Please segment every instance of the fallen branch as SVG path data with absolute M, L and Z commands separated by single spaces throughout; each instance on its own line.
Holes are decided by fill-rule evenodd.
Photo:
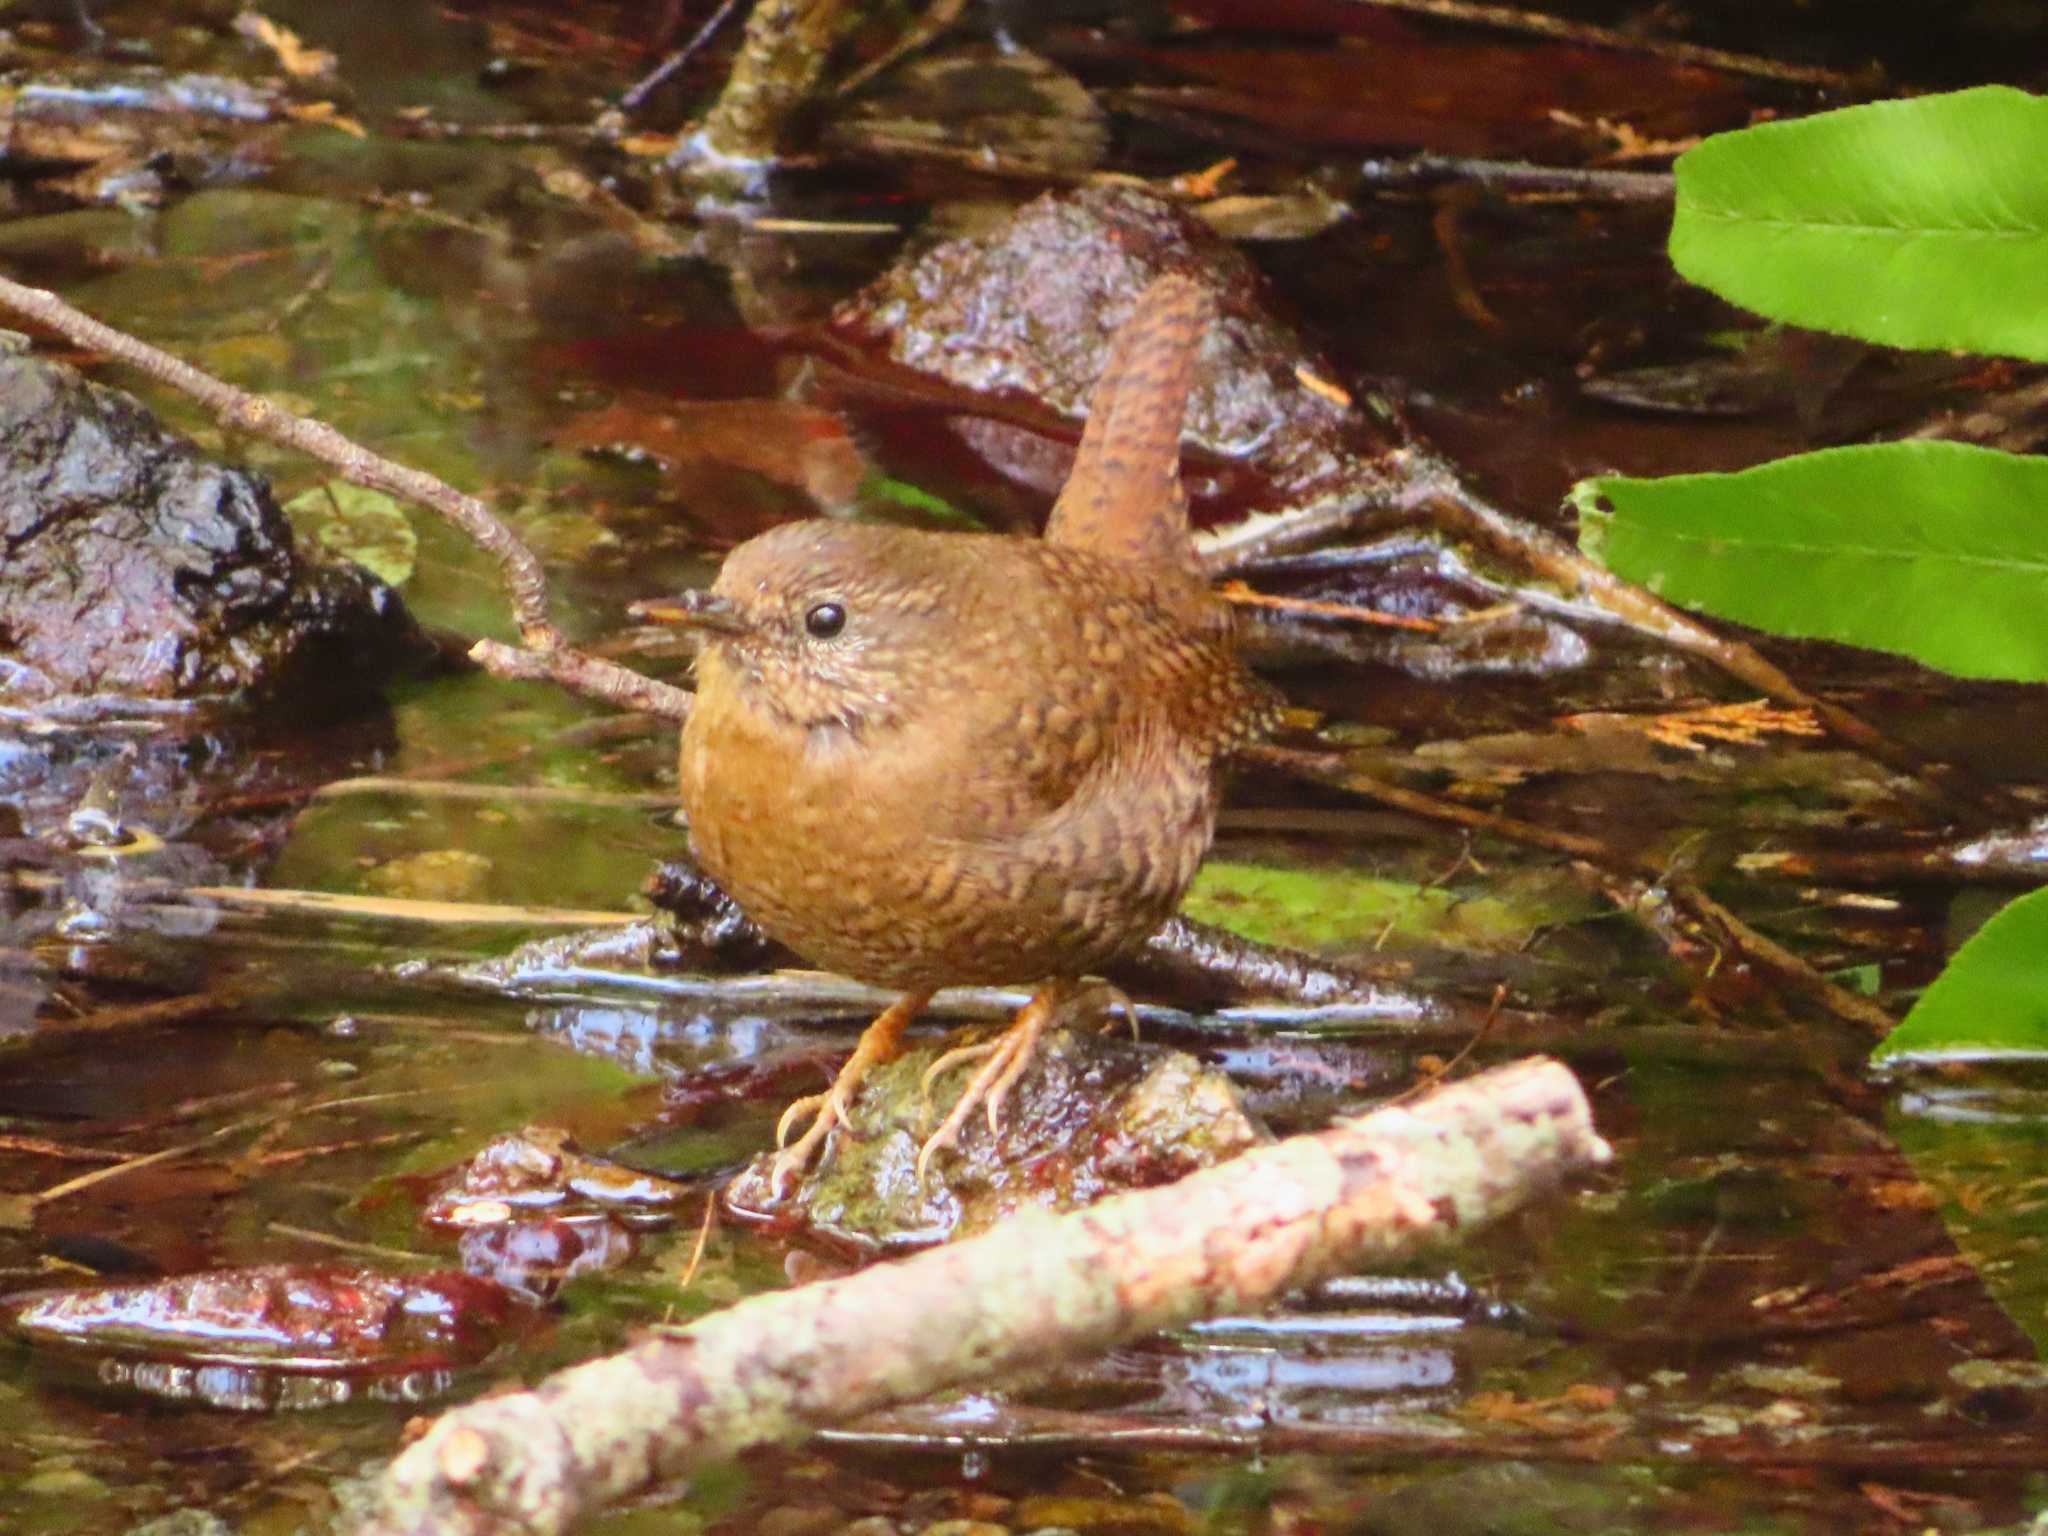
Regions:
M 397 1536 L 480 1536 L 493 1532 L 560 1533 L 601 1508 L 755 1445 L 785 1441 L 874 1409 L 1109 1347 L 1208 1315 L 1255 1307 L 1340 1270 L 1388 1261 L 1492 1219 L 1608 1157 L 1576 1080 L 1560 1063 L 1534 1058 L 1442 1090 L 1421 1101 L 1258 1150 L 1164 1188 L 1127 1194 L 1069 1216 L 1022 1215 L 983 1236 L 828 1282 L 760 1295 L 624 1352 L 561 1372 L 536 1390 L 485 1399 L 446 1414 L 389 1466 L 365 1530 Z
M 1783 851 L 1773 850 L 1743 855 L 1736 860 L 1736 869 L 1752 877 L 1794 878 L 1836 885 L 1894 885 L 1902 883 L 2006 884 L 2030 887 L 2048 882 L 2048 824 L 2038 820 L 2021 831 L 1992 834 L 1966 843 L 1904 849 Z
M 1424 190 L 1450 184 L 1468 184 L 1488 193 L 1611 202 L 1668 202 L 1675 196 L 1675 178 L 1671 173 L 1618 170 L 1598 167 L 1553 166 L 1424 152 L 1404 157 L 1367 159 L 1358 170 L 1358 189 L 1372 194 Z
M 1464 0 L 1350 0 L 1353 4 L 1423 15 L 1443 21 L 1475 24 L 1586 46 L 1636 53 L 1739 75 L 1841 91 L 1875 89 L 1883 80 L 1875 66 L 1856 76 L 1822 66 L 1796 65 L 1773 59 L 1680 41 L 1651 37 L 1510 6 Z

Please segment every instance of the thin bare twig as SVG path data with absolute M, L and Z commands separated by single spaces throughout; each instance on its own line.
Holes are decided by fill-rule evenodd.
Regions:
M 516 648 L 489 639 L 476 641 L 469 653 L 471 659 L 495 676 L 517 680 L 547 682 L 593 700 L 675 721 L 687 718 L 693 697 L 692 693 L 599 658 L 563 647 L 549 649 L 536 647 Z
M 621 926 L 635 921 L 635 914 L 601 909 L 582 909 L 367 896 L 297 889 L 195 886 L 176 889 L 170 895 L 218 905 L 320 916 L 356 917 L 447 925 L 497 925 L 551 927 L 590 927 Z
M 1672 878 L 1671 872 L 1650 855 L 1623 850 L 1589 837 L 1512 818 L 1385 782 L 1351 768 L 1340 756 L 1260 746 L 1242 753 L 1244 760 L 1309 781 L 1345 790 L 1430 819 L 1448 822 L 1566 855 L 1627 881 L 1630 897 L 1649 904 L 1660 894 L 1709 931 L 1721 935 L 1728 948 L 1744 955 L 1843 1019 L 1880 1035 L 1888 1033 L 1896 1023 L 1881 1007 L 1828 979 L 1796 954 L 1758 932 L 1691 882 Z
M 390 1246 L 357 1240 L 273 1220 L 268 1225 L 268 1230 L 281 1236 L 308 1243 L 370 1258 L 424 1265 L 430 1265 L 437 1262 L 432 1256 Z
M 1755 78 L 1847 91 L 1875 88 L 1883 78 L 1874 65 L 1866 75 L 1853 75 L 1822 66 L 1802 65 L 1696 44 L 1641 35 L 1510 6 L 1463 0 L 1349 0 L 1349 3 L 1428 16 L 1438 20 L 1481 25 L 1591 47 L 1620 50 Z
M 739 0 L 722 0 L 721 4 L 688 41 L 665 57 L 656 67 L 621 95 L 613 110 L 621 120 L 637 112 L 647 99 L 704 47 L 737 9 Z
M 206 991 L 144 1003 L 109 1007 L 68 1018 L 39 1019 L 37 1029 L 38 1036 L 57 1036 L 155 1027 L 223 1013 L 247 1003 L 254 996 L 267 989 L 245 981 L 233 981 Z
M 539 804 L 562 804 L 581 808 L 660 809 L 673 808 L 677 800 L 673 793 L 650 792 L 638 793 L 596 791 L 567 786 L 499 784 L 393 775 L 370 775 L 328 782 L 310 791 L 307 798 L 320 800 L 367 795 L 389 795 L 427 800 L 480 801 L 492 800 Z
M 1393 614 L 1356 605 L 1286 597 L 1258 592 L 1240 579 L 1221 583 L 1216 589 L 1221 596 L 1235 605 L 1257 607 L 1293 614 L 1329 618 L 1368 625 L 1424 632 L 1437 632 L 1442 626 L 1438 621 L 1410 616 Z
M 55 295 L 0 277 L 0 307 L 39 323 L 77 345 L 100 352 L 198 401 L 226 425 L 318 459 L 350 482 L 416 504 L 451 522 L 496 562 L 525 647 L 521 650 L 481 641 L 471 656 L 491 671 L 493 659 L 506 658 L 505 676 L 549 679 L 588 696 L 677 719 L 688 712 L 687 693 L 569 648 L 550 617 L 545 573 L 537 558 L 480 499 L 461 493 L 434 476 L 374 454 L 322 422 L 302 417 L 228 384 L 155 347 L 92 318 Z
M 1508 195 L 1525 194 L 1551 198 L 1567 196 L 1588 201 L 1639 202 L 1671 201 L 1676 181 L 1670 173 L 1631 171 L 1594 167 L 1548 166 L 1529 163 L 1423 153 L 1395 159 L 1369 158 L 1359 168 L 1359 189 L 1375 193 L 1422 190 L 1450 183 L 1467 183 L 1485 192 Z

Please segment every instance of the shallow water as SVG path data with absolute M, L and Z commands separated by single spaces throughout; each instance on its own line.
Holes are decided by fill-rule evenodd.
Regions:
M 1752 978 L 1683 965 L 1553 856 L 1248 776 L 1234 788 L 1216 862 L 1302 877 L 1259 921 L 1480 1011 L 1505 981 L 1521 1022 L 1477 1042 L 1472 1065 L 1545 1048 L 1577 1068 L 1619 1156 L 1610 1172 L 1388 1285 L 1340 1285 L 1264 1319 L 1228 1319 L 1024 1386 L 886 1415 L 704 1478 L 680 1505 L 599 1527 L 809 1536 L 876 1513 L 916 1530 L 946 1518 L 1098 1531 L 1981 1530 L 2038 1505 L 2048 1292 L 2038 1207 L 2048 1156 L 2038 1068 L 1952 1068 L 1879 1083 L 1862 1068 L 1869 1040 Z M 633 248 L 645 229 L 564 178 L 588 163 L 577 145 L 404 140 L 382 128 L 400 107 L 459 121 L 571 120 L 644 67 L 649 12 L 297 5 L 268 13 L 337 51 L 368 139 L 304 124 L 265 133 L 260 175 L 172 195 L 158 211 L 74 210 L 26 189 L 0 227 L 0 265 L 203 365 L 492 499 L 548 561 L 565 628 L 594 643 L 624 632 L 626 603 L 704 579 L 732 541 L 844 493 L 869 515 L 934 516 L 904 488 L 1002 524 L 1044 505 L 855 369 L 850 384 L 793 337 L 898 253 L 895 235 L 678 223 L 691 250 L 656 260 Z M 511 998 L 401 969 L 502 953 L 548 924 L 345 917 L 112 897 L 105 872 L 61 855 L 22 864 L 3 983 L 19 1027 L 0 1052 L 0 1285 L 8 1290 L 262 1262 L 451 1266 L 456 1248 L 418 1221 L 427 1186 L 494 1135 L 537 1121 L 706 1191 L 767 1142 L 779 1102 L 821 1081 L 858 1011 L 712 985 L 655 989 L 563 976 Z M 1371 199 L 1326 235 L 1251 247 L 1280 305 L 1357 380 L 1396 380 L 1421 426 L 1501 503 L 1542 519 L 1580 473 L 1728 467 L 1931 410 L 1950 382 L 1887 358 L 1778 357 L 1740 416 L 1680 394 L 1654 413 L 1591 399 L 1584 379 L 1729 357 L 1747 324 L 1668 275 L 1655 209 Z M 260 728 L 106 759 L 130 817 L 163 832 L 181 882 L 626 912 L 652 862 L 677 851 L 670 733 L 536 687 L 453 673 L 396 687 L 384 713 L 315 732 Z M 1569 714 L 1668 712 L 1738 695 L 1697 666 L 1590 629 L 1590 660 L 1569 670 L 1435 678 L 1295 653 L 1273 676 L 1381 769 L 1539 821 L 1692 862 L 1746 918 L 1898 1013 L 2006 891 L 1944 884 L 1842 889 L 1737 875 L 1738 852 L 1878 845 L 1941 825 L 1885 775 L 1821 741 L 1785 736 L 1693 754 L 1559 726 Z M 0 1360 L 0 1527 L 38 1533 L 117 1531 L 173 1508 L 213 1509 L 242 1531 L 288 1530 L 327 1512 L 333 1482 L 395 1448 L 410 1401 L 261 1416 L 140 1398 L 96 1372 L 10 1346 Z M 693 1314 L 841 1262 L 726 1225 L 686 1286 L 697 1205 L 619 1271 L 572 1281 L 455 1390 L 538 1375 L 622 1340 L 637 1320 Z M 1470 1029 L 1253 1022 L 1207 1014 L 1165 1035 L 1228 1066 L 1275 1130 L 1302 1129 L 1395 1092 L 1469 1043 Z M 1895 661 L 1800 646 L 1787 662 L 1907 741 L 2039 796 L 2040 696 L 1946 681 Z M 1124 97 L 1115 164 L 1182 172 L 1233 153 L 1255 185 L 1356 163 L 1369 128 L 1318 134 L 1227 92 L 1184 110 Z M 917 228 L 1035 193 L 1035 185 L 880 159 L 791 176 L 775 216 Z M 510 632 L 487 562 L 419 515 L 406 599 L 428 624 L 469 636 Z M 1185 81 L 1153 39 L 1056 27 L 1043 47 L 1101 93 Z M 217 30 L 170 7 L 112 6 L 103 21 L 181 69 L 237 64 Z M 1673 135 L 1805 97 L 1712 79 L 1659 97 Z M 285 501 L 326 477 L 151 390 L 162 414 L 266 470 Z M 1206 7 L 1274 72 L 1338 46 Z M 1494 121 L 1474 103 L 1458 147 L 1518 152 L 1555 131 L 1538 106 Z M 108 1009 L 193 994 L 217 1001 L 173 1022 L 64 1028 Z M 1539 89 L 1563 63 L 1535 42 L 1487 38 Z M 1210 916 L 1251 922 L 1240 887 L 1209 885 Z M 1320 589 L 1341 598 L 1417 585 L 1362 575 Z M 84 1171 L 177 1151 L 41 1202 Z M 614 433 L 672 462 L 584 451 Z M 1418 32 L 1446 70 L 1470 39 Z M 308 799 L 313 785 L 374 773 L 381 785 Z M 704 403 L 753 402 L 742 431 Z

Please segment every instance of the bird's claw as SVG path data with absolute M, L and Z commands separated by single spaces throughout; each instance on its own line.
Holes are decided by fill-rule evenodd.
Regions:
M 939 1127 L 922 1144 L 916 1162 L 916 1177 L 922 1185 L 935 1153 L 956 1144 L 959 1134 L 978 1104 L 984 1108 L 991 1137 L 1000 1134 L 1002 1106 L 1033 1057 L 1039 1037 L 1055 1010 L 1052 1000 L 1040 995 L 1027 1004 L 1010 1027 L 995 1041 L 957 1048 L 939 1057 L 924 1073 L 923 1088 L 929 1104 L 931 1083 L 943 1072 L 967 1061 L 985 1059 Z
M 787 1198 L 793 1182 L 806 1168 L 831 1131 L 846 1122 L 844 1097 L 836 1090 L 827 1093 L 809 1096 L 794 1102 L 785 1110 L 777 1125 L 776 1138 L 778 1150 L 770 1169 L 771 1196 L 778 1203 Z M 811 1124 L 794 1144 L 788 1144 L 788 1134 L 795 1121 L 806 1111 L 814 1112 Z

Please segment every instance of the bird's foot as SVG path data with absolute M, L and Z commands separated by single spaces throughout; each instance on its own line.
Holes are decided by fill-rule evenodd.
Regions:
M 983 1062 L 941 1124 L 925 1141 L 918 1154 L 915 1173 L 922 1185 L 931 1161 L 937 1152 L 955 1144 L 963 1127 L 977 1106 L 983 1106 L 991 1135 L 999 1133 L 1003 1103 L 1031 1061 L 1038 1040 L 1049 1022 L 1059 1013 L 1066 994 L 1049 987 L 1036 993 L 1001 1036 L 994 1041 L 958 1048 L 942 1055 L 924 1074 L 923 1087 L 928 1100 L 932 1081 L 954 1067 L 976 1059 Z
M 776 1133 L 777 1152 L 770 1169 L 771 1197 L 778 1203 L 787 1197 L 794 1180 L 801 1174 L 832 1130 L 846 1123 L 847 1097 L 841 1091 L 840 1082 L 845 1076 L 844 1071 L 828 1093 L 804 1097 L 790 1104 L 778 1122 Z M 795 1143 L 788 1143 L 789 1132 L 796 1121 L 807 1112 L 814 1114 L 810 1125 Z
M 846 1125 L 854 1093 L 871 1070 L 893 1058 L 899 1050 L 902 1033 L 932 995 L 928 991 L 906 995 L 883 1012 L 864 1030 L 853 1052 L 825 1093 L 799 1099 L 786 1108 L 775 1131 L 778 1150 L 770 1169 L 771 1198 L 778 1203 L 786 1198 L 796 1179 L 809 1167 L 833 1129 Z M 787 1142 L 791 1129 L 807 1112 L 813 1116 L 809 1126 L 794 1144 Z

